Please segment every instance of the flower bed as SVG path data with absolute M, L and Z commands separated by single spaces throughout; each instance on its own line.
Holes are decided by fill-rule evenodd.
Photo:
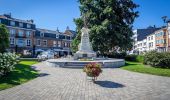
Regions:
M 101 64 L 97 63 L 91 63 L 87 64 L 84 68 L 83 71 L 87 73 L 85 74 L 90 77 L 92 77 L 92 80 L 95 81 L 102 71 L 101 66 Z

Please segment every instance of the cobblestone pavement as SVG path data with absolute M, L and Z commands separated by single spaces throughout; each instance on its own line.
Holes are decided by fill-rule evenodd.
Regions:
M 109 68 L 103 69 L 103 73 L 98 77 L 98 81 L 96 81 L 96 83 L 91 82 L 91 81 L 82 71 L 82 69 L 60 68 L 47 66 L 44 62 L 34 65 L 35 68 L 40 71 L 41 75 L 37 78 L 26 83 L 12 88 L 1 91 L 0 92 L 0 100 L 170 100 L 170 78 L 166 77 L 156 76 L 126 71 L 118 68 L 113 69 Z

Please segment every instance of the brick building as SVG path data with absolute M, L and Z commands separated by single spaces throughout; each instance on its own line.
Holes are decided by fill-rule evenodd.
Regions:
M 5 15 L 0 15 L 0 24 L 4 24 L 8 28 L 10 35 L 9 39 L 10 41 L 10 46 L 8 50 L 7 51 L 20 53 L 25 55 L 29 54 L 31 55 L 35 53 L 39 50 L 44 51 L 42 50 L 47 50 L 51 49 L 56 51 L 60 55 L 66 55 L 71 53 L 71 48 L 70 50 L 72 38 L 73 39 L 76 35 L 76 32 L 72 30 L 71 30 L 67 27 L 66 31 L 62 33 L 57 30 L 56 31 L 45 29 L 36 28 L 36 26 L 33 21 L 34 20 L 24 20 L 13 18 L 12 18 L 11 14 L 3 14 Z
M 34 36 L 35 30 L 36 28 L 34 22 L 33 24 L 33 20 L 22 20 L 14 18 L 11 17 L 11 14 L 3 14 L 5 15 L 0 15 L 0 23 L 6 25 L 6 26 L 9 31 L 10 35 L 9 40 L 10 38 L 10 48 L 7 50 L 14 52 L 12 51 L 23 53 L 27 53 L 27 52 L 32 50 L 33 48 Z
M 166 48 L 167 44 L 166 35 L 167 31 L 166 33 L 167 29 L 166 28 L 162 28 L 162 29 L 155 31 L 155 36 L 156 50 L 159 52 L 163 52 L 167 51 Z
M 62 56 L 63 55 L 67 55 L 71 53 L 71 48 L 70 50 L 72 38 L 72 34 L 67 34 L 57 31 L 59 30 L 54 31 L 45 29 L 38 29 L 38 27 L 35 33 L 35 36 L 34 41 L 36 41 L 34 45 L 35 45 L 35 49 L 38 50 L 38 49 L 45 50 L 51 49 L 57 52 L 58 52 L 58 54 Z

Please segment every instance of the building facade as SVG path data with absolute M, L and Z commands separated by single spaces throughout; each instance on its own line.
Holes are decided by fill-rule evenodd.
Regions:
M 152 48 L 150 47 L 149 46 L 149 42 L 151 46 L 153 44 L 154 46 L 154 43 L 150 43 L 154 40 L 149 39 L 151 40 L 148 40 L 149 37 L 148 36 L 155 32 L 155 31 L 160 29 L 161 28 L 149 27 L 145 29 L 139 29 L 133 30 L 134 35 L 133 35 L 132 39 L 133 37 L 134 42 L 133 43 L 133 47 L 131 51 L 130 50 L 130 54 L 141 54 L 146 52 L 150 49 Z M 152 37 L 152 39 L 155 38 L 151 36 L 150 39 Z
M 64 32 L 59 32 L 59 30 L 54 31 L 52 30 L 36 28 L 36 26 L 33 21 L 34 20 L 24 20 L 13 18 L 12 18 L 11 14 L 3 14 L 5 15 L 0 15 L 0 24 L 5 24 L 10 34 L 9 41 L 10 39 L 10 46 L 8 50 L 7 51 L 20 53 L 25 55 L 29 54 L 33 55 L 37 52 L 36 51 L 50 50 L 55 50 L 61 56 L 71 54 L 71 48 L 70 50 L 72 38 L 73 39 L 75 37 L 76 33 L 75 31 L 71 30 L 67 27 L 66 31 Z
M 146 39 L 147 39 L 147 50 L 145 51 L 151 51 L 156 50 L 155 37 L 155 33 L 151 33 L 153 34 L 148 35 Z
M 37 41 L 33 44 L 35 45 L 35 49 L 38 51 L 39 50 L 48 50 L 50 49 L 55 51 L 58 52 L 58 53 L 60 56 L 65 55 L 67 55 L 71 53 L 71 48 L 70 50 L 71 45 L 72 37 L 71 35 L 73 34 L 67 35 L 69 34 L 62 33 L 57 30 L 58 31 L 54 31 L 45 29 L 38 29 L 38 27 L 35 33 L 35 36 L 34 41 Z
M 166 39 L 167 47 L 167 51 L 170 51 L 170 22 L 168 22 L 166 34 Z
M 168 51 L 166 49 L 167 45 L 166 34 L 167 29 L 166 28 L 162 28 L 162 29 L 155 31 L 155 36 L 156 50 L 159 52 L 163 52 Z
M 33 20 L 23 20 L 12 18 L 10 14 L 3 14 L 5 15 L 0 15 L 0 23 L 6 25 L 7 29 L 9 30 L 10 36 L 9 38 L 10 42 L 10 48 L 8 50 L 12 52 L 29 53 L 29 51 L 31 51 L 33 47 L 34 40 L 33 37 L 34 39 L 34 34 L 36 29 L 35 24 L 34 25 Z

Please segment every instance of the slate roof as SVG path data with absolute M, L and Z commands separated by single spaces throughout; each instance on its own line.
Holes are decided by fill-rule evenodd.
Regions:
M 147 36 L 151 34 L 160 29 L 161 28 L 149 28 L 145 29 L 137 29 L 137 41 L 140 41 L 146 38 L 146 36 Z
M 11 15 L 9 15 L 3 14 L 5 15 L 0 15 L 0 18 L 2 18 L 15 21 L 26 23 L 31 24 L 33 24 L 33 20 L 23 20 L 11 17 Z
M 46 33 L 59 34 L 63 34 L 60 32 L 51 30 L 38 28 L 36 30 L 41 32 Z

